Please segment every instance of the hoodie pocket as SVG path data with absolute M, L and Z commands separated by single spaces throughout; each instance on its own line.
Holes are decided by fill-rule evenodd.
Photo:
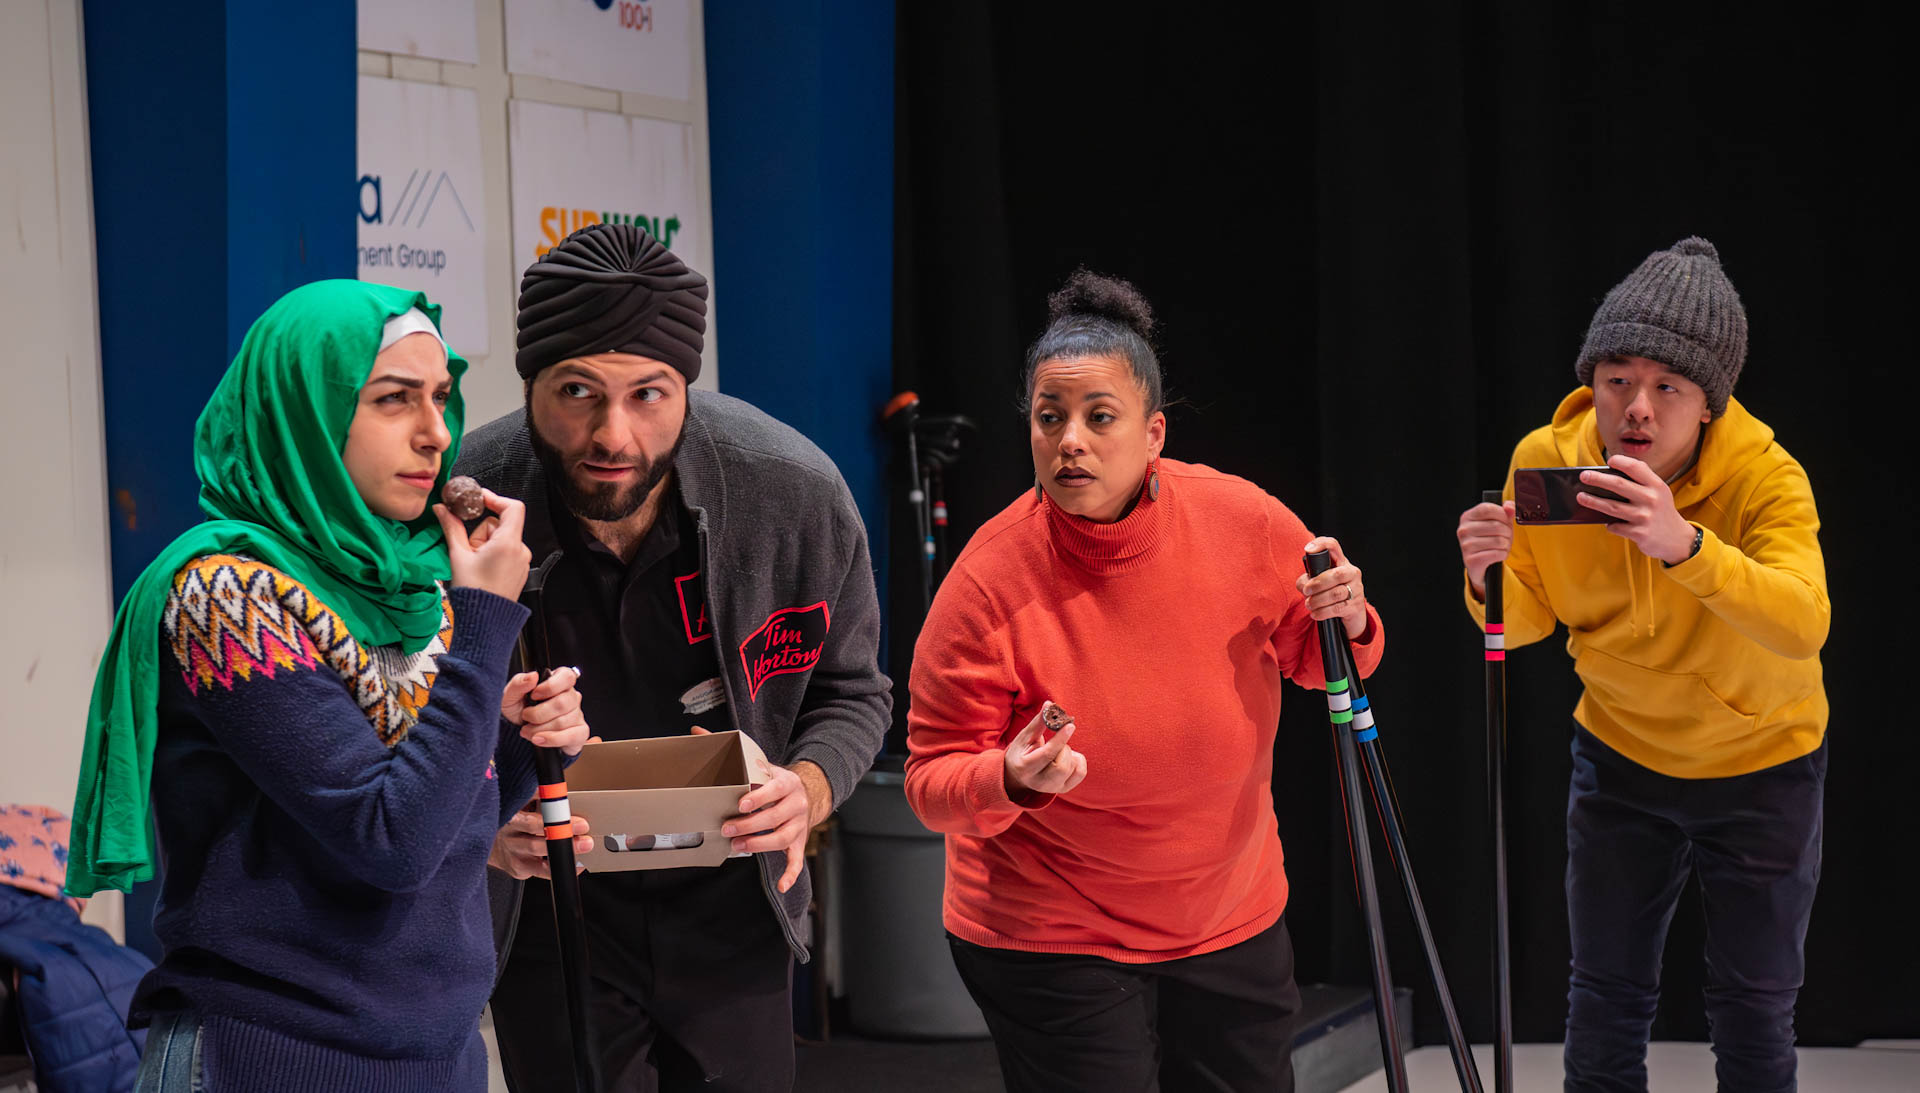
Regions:
M 1665 672 L 1636 665 L 1590 647 L 1579 651 L 1575 668 L 1586 687 L 1588 700 L 1619 728 L 1666 749 L 1682 753 L 1705 754 L 1705 749 L 1753 734 L 1758 717 L 1738 710 L 1723 701 L 1699 674 Z

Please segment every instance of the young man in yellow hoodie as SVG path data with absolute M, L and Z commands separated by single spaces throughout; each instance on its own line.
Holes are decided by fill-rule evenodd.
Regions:
M 1746 357 L 1747 317 L 1711 243 L 1695 236 L 1653 254 L 1608 294 L 1593 319 L 1575 369 L 1582 385 L 1562 401 L 1550 425 L 1528 434 L 1513 452 L 1504 505 L 1481 504 L 1463 513 L 1458 530 L 1471 613 L 1484 625 L 1485 570 L 1504 562 L 1505 645 L 1512 648 L 1547 638 L 1563 622 L 1584 692 L 1575 712 L 1567 885 L 1572 954 L 1564 1064 L 1567 1090 L 1646 1090 L 1645 1056 L 1667 927 L 1689 871 L 1700 878 L 1707 921 L 1707 1009 L 1721 1090 L 1794 1090 L 1793 1008 L 1804 970 L 1803 945 L 1819 872 L 1828 708 L 1818 654 L 1828 633 L 1830 612 L 1814 502 L 1806 472 L 1730 393 Z M 1627 477 L 1588 472 L 1581 481 L 1623 496 L 1616 502 L 1582 492 L 1579 502 L 1613 519 L 1605 525 L 1515 527 L 1512 467 L 1603 465 Z

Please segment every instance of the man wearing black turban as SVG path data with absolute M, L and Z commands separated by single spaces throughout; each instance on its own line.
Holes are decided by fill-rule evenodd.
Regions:
M 597 735 L 612 740 L 738 728 L 775 761 L 723 830 L 738 856 L 718 867 L 584 873 L 581 882 L 592 962 L 593 1027 L 605 1089 L 789 1090 L 793 1076 L 790 960 L 808 960 L 806 835 L 846 797 L 878 751 L 891 720 L 890 683 L 877 667 L 879 615 L 864 525 L 834 464 L 802 435 L 739 400 L 689 387 L 701 370 L 708 284 L 656 240 L 631 225 L 598 224 L 573 234 L 527 270 L 520 289 L 516 366 L 526 385 L 526 407 L 468 435 L 457 470 L 527 504 L 525 538 L 537 561 L 562 550 L 544 588 L 553 656 L 582 670 L 582 708 Z M 525 811 L 498 838 L 491 861 L 503 970 L 492 1001 L 503 1069 L 514 1093 L 573 1088 L 541 822 Z M 576 852 L 610 855 L 629 848 L 599 847 L 576 815 Z

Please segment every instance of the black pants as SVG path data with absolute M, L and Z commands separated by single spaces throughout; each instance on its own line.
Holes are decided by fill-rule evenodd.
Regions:
M 794 1060 L 791 1001 L 791 955 L 761 884 L 757 861 L 737 858 L 717 867 L 582 875 L 582 888 L 592 974 L 591 1017 L 603 1091 L 624 1093 L 696 1089 L 711 1093 L 785 1093 L 793 1086 Z M 503 1072 L 513 1093 L 573 1093 L 568 1026 L 548 882 L 529 880 L 510 957 L 491 1001 Z
M 986 1017 L 1009 1093 L 1153 1093 L 1157 1091 L 1292 1091 L 1292 1036 L 1302 1000 L 1294 976 L 1294 955 L 1284 917 L 1267 930 L 1239 944 L 1212 953 L 1157 963 L 1127 964 L 1093 956 L 1042 954 L 986 948 L 948 936 L 961 978 Z
M 1706 914 L 1707 1011 L 1719 1089 L 1744 1093 L 1789 1093 L 1797 1087 L 1793 1008 L 1804 976 L 1804 943 L 1819 875 L 1827 744 L 1800 758 L 1742 776 L 1692 780 L 1672 778 L 1647 770 L 1576 727 L 1568 815 L 1569 860 L 1566 880 L 1572 945 L 1564 1088 L 1579 1093 L 1630 1093 L 1647 1090 L 1646 1046 L 1658 999 L 1661 962 L 1667 929 L 1688 873 L 1698 876 Z

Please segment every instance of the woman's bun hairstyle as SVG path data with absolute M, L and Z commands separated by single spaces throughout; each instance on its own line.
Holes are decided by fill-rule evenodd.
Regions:
M 1048 297 L 1049 323 L 1075 315 L 1103 318 L 1127 327 L 1144 339 L 1151 339 L 1153 324 L 1151 308 L 1144 296 L 1128 281 L 1097 274 L 1081 266 L 1068 278 L 1064 285 Z
M 1105 357 L 1124 362 L 1145 395 L 1146 413 L 1150 416 L 1164 407 L 1162 372 L 1152 342 L 1154 322 L 1151 308 L 1143 294 L 1126 280 L 1102 275 L 1082 267 L 1074 271 L 1063 285 L 1048 297 L 1049 325 L 1028 351 L 1022 384 L 1022 414 L 1030 413 L 1034 380 L 1040 366 L 1051 360 Z

